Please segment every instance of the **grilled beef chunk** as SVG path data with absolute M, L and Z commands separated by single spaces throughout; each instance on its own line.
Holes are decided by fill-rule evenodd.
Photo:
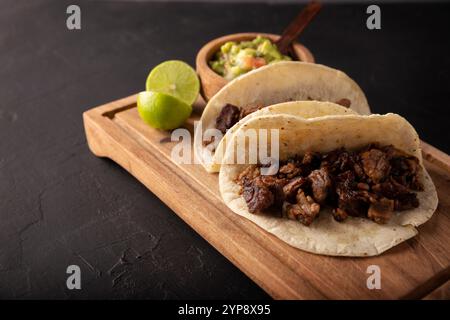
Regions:
M 364 173 L 370 178 L 372 182 L 377 183 L 385 179 L 388 174 L 390 169 L 390 165 L 386 155 L 383 151 L 376 149 L 371 149 L 362 153 L 361 154 L 361 160 L 363 167 Z
M 338 208 L 333 209 L 332 214 L 335 220 L 339 222 L 341 222 L 347 219 L 348 215 L 344 210 L 338 207 Z
M 260 174 L 260 166 L 249 166 L 235 179 L 241 187 L 241 191 L 251 213 L 279 211 L 281 209 L 283 216 L 297 220 L 306 225 L 310 225 L 319 213 L 321 205 L 329 205 L 333 207 L 332 214 L 335 220 L 343 221 L 349 216 L 365 217 L 379 223 L 386 223 L 391 217 L 394 211 L 408 210 L 419 206 L 419 201 L 414 191 L 424 190 L 420 180 L 421 169 L 418 159 L 390 146 L 379 146 L 373 143 L 358 151 L 348 151 L 342 148 L 323 154 L 308 152 L 303 156 L 295 156 L 285 162 L 281 162 L 277 174 L 266 176 Z
M 275 176 L 261 175 L 260 172 L 260 168 L 256 166 L 249 166 L 237 177 L 236 181 L 241 187 L 241 191 L 248 205 L 250 212 L 257 213 L 266 210 L 274 204 L 281 205 L 285 199 L 285 195 L 283 191 L 283 188 L 289 180 L 283 178 L 279 178 Z
M 381 199 L 371 204 L 368 210 L 368 218 L 378 223 L 382 224 L 388 222 L 388 221 L 391 217 L 393 213 L 394 207 L 394 200 L 392 200 L 385 198 L 381 198 Z
M 394 180 L 406 187 L 410 188 L 410 189 L 419 191 L 423 190 L 423 186 L 419 179 L 420 168 L 418 159 L 414 157 L 401 157 L 397 158 L 393 158 L 391 161 L 392 165 L 392 176 Z
M 262 184 L 253 183 L 248 185 L 244 186 L 243 192 L 243 196 L 246 202 L 251 213 L 257 213 L 262 211 L 270 207 L 274 202 L 274 194 L 270 191 L 268 187 Z
M 225 135 L 226 131 L 239 121 L 240 113 L 240 108 L 231 104 L 226 104 L 222 109 L 219 115 L 216 119 L 216 128 L 222 132 Z
M 419 201 L 415 193 L 406 193 L 398 196 L 394 201 L 395 201 L 394 205 L 394 209 L 398 211 L 408 210 L 410 209 L 417 208 L 419 205 Z
M 286 197 L 284 193 L 284 187 L 288 181 L 287 179 L 274 177 L 275 176 L 266 176 L 263 175 L 257 178 L 263 185 L 267 186 L 274 196 L 274 203 L 277 204 L 281 205 L 284 201 Z
M 254 105 L 256 106 L 251 106 L 246 108 L 242 108 L 240 112 L 240 116 L 239 120 L 250 114 L 263 108 L 265 107 L 262 105 Z
M 214 126 L 224 134 L 229 129 L 240 120 L 249 114 L 250 114 L 265 107 L 261 105 L 252 106 L 245 108 L 241 108 L 231 104 L 226 104 L 221 110 L 220 114 L 216 119 L 216 126 Z
M 357 163 L 357 156 L 344 150 L 345 149 L 341 148 L 332 151 L 324 155 L 321 163 L 321 167 L 328 167 L 331 173 L 337 173 L 344 172 L 348 170 L 353 170 Z
M 284 202 L 282 208 L 282 216 L 292 220 L 297 220 L 297 216 L 299 216 L 302 212 L 300 206 L 296 204 L 293 204 L 289 202 Z
M 331 179 L 329 175 L 327 167 L 323 167 L 323 168 L 313 171 L 309 174 L 308 178 L 311 183 L 311 187 L 314 198 L 318 203 L 323 203 L 327 197 L 328 191 L 332 184 Z
M 290 219 L 297 220 L 306 226 L 310 225 L 318 214 L 320 210 L 320 205 L 314 202 L 314 201 L 310 196 L 306 196 L 302 190 L 300 189 L 297 194 L 297 198 L 298 204 L 292 204 L 288 202 L 284 202 L 282 209 L 283 216 L 284 216 Z
M 360 190 L 369 191 L 370 189 L 370 188 L 369 184 L 363 182 L 359 182 L 360 183 L 357 183 L 356 187 L 358 187 L 356 188 Z
M 310 196 L 305 195 L 303 191 L 300 189 L 297 194 L 296 198 L 297 202 L 300 206 L 304 213 L 302 216 L 301 222 L 307 225 L 309 225 L 318 214 L 320 210 L 320 205 L 314 201 L 314 199 Z
M 248 166 L 245 170 L 240 173 L 236 179 L 236 182 L 242 187 L 249 184 L 250 183 L 256 178 L 261 175 L 260 174 L 260 168 L 256 166 Z
M 337 101 L 336 100 L 336 104 L 338 104 L 347 108 L 350 108 L 351 104 L 351 101 L 349 99 L 345 98 L 341 99 Z
M 410 192 L 408 188 L 405 186 L 399 183 L 394 179 L 390 176 L 389 180 L 379 184 L 374 185 L 372 188 L 373 191 L 385 197 L 391 198 L 395 198 L 399 196 L 400 195 L 405 194 Z
M 298 165 L 297 167 L 293 162 L 289 162 L 281 167 L 280 166 L 279 172 L 280 174 L 284 174 L 286 177 L 287 178 L 291 179 L 294 177 L 299 175 L 301 171 L 301 169 Z
M 317 167 L 320 163 L 320 154 L 308 151 L 307 151 L 303 157 L 301 163 L 303 164 L 301 165 L 306 165 L 314 167 Z
M 297 176 L 289 181 L 283 188 L 283 192 L 285 196 L 286 199 L 293 199 L 296 195 L 298 190 L 308 182 L 309 181 L 305 178 L 300 176 Z

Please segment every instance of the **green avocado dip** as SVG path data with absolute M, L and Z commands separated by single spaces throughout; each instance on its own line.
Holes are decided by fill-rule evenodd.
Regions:
M 258 35 L 256 38 L 250 41 L 235 42 L 231 41 L 227 42 L 221 46 L 220 51 L 217 52 L 209 62 L 210 67 L 217 73 L 228 80 L 234 79 L 240 75 L 265 65 L 283 61 L 292 60 L 291 57 L 281 54 L 277 47 L 268 39 Z

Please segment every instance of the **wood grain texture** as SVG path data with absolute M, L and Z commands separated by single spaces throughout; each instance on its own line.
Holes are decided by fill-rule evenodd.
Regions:
M 450 199 L 448 195 L 450 188 L 450 173 L 448 169 L 448 156 L 424 143 L 424 154 L 425 164 L 438 190 L 439 206 L 432 219 L 419 228 L 419 235 L 391 249 L 380 256 L 364 258 L 330 257 L 311 254 L 291 247 L 252 223 L 230 211 L 220 199 L 216 174 L 209 174 L 199 165 L 176 164 L 171 159 L 171 151 L 176 142 L 170 142 L 170 133 L 152 129 L 139 119 L 135 105 L 136 95 L 98 107 L 84 113 L 84 123 L 89 146 L 94 155 L 110 158 L 126 169 L 162 200 L 188 224 L 274 298 L 281 299 L 399 299 L 403 298 L 414 299 L 423 297 L 450 279 L 450 251 L 447 246 L 450 241 Z M 382 290 L 369 290 L 366 286 L 368 265 L 379 265 L 382 273 Z M 195 112 L 185 126 L 192 132 L 194 121 L 199 118 L 199 112 Z
M 434 290 L 423 298 L 425 300 L 450 300 L 450 281 L 447 281 L 447 282 L 436 289 Z

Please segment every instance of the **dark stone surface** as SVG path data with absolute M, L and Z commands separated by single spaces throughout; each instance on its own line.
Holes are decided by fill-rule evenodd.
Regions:
M 163 60 L 181 59 L 193 64 L 196 52 L 206 41 L 220 35 L 241 31 L 258 31 L 279 32 L 296 13 L 298 6 L 202 4 L 167 4 L 77 1 L 82 10 L 82 31 L 68 31 L 65 26 L 67 1 L 3 0 L 0 16 L 0 298 L 269 298 L 266 294 L 191 229 L 143 186 L 111 161 L 95 158 L 86 147 L 81 114 L 89 108 L 142 90 L 148 70 Z M 382 31 L 370 31 L 365 28 L 365 6 L 349 5 L 327 6 L 302 36 L 303 42 L 312 50 L 318 61 L 344 70 L 358 82 L 365 91 L 374 112 L 397 112 L 409 119 L 424 140 L 449 153 L 447 108 L 450 82 L 449 5 L 382 5 Z M 82 272 L 82 291 L 66 290 L 66 267 L 71 264 L 80 265 Z

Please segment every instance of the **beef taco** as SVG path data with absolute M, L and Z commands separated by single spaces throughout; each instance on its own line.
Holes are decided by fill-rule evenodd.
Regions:
M 249 114 L 242 119 L 227 131 L 216 147 L 211 165 L 209 166 L 210 172 L 219 172 L 223 157 L 225 153 L 227 141 L 230 141 L 232 136 L 244 123 L 253 118 L 272 114 L 286 114 L 296 116 L 303 118 L 311 118 L 320 117 L 328 115 L 354 115 L 357 113 L 353 110 L 331 102 L 307 101 L 294 101 L 290 102 L 286 102 L 273 105 L 267 107 L 256 111 Z
M 362 116 L 358 115 L 337 115 L 306 119 L 290 115 L 279 114 L 257 117 L 249 120 L 234 133 L 227 145 L 224 161 L 220 169 L 219 184 L 221 195 L 226 205 L 236 213 L 250 220 L 292 246 L 313 253 L 337 256 L 370 256 L 377 255 L 417 234 L 416 227 L 430 219 L 438 204 L 437 194 L 434 185 L 423 164 L 418 135 L 414 129 L 404 118 L 395 114 Z M 245 137 L 248 130 L 262 130 L 279 129 L 278 143 L 279 147 L 278 166 L 267 175 L 261 174 L 268 164 L 254 163 L 233 164 L 235 152 L 230 152 L 237 144 L 240 137 Z M 248 161 L 252 151 L 247 142 L 240 150 Z M 273 143 L 268 136 L 267 144 Z
M 370 109 L 365 96 L 360 87 L 349 77 L 343 72 L 323 65 L 300 62 L 279 62 L 279 63 L 263 67 L 250 72 L 230 82 L 217 93 L 207 104 L 201 118 L 201 125 L 196 128 L 194 144 L 196 156 L 209 172 L 217 170 L 213 163 L 218 162 L 214 158 L 215 151 L 221 139 L 216 137 L 224 134 L 234 125 L 246 116 L 260 109 L 274 104 L 291 101 L 306 101 L 310 100 L 331 102 L 339 104 L 361 114 L 370 114 Z M 211 129 L 215 129 L 217 133 L 212 137 L 205 133 Z

